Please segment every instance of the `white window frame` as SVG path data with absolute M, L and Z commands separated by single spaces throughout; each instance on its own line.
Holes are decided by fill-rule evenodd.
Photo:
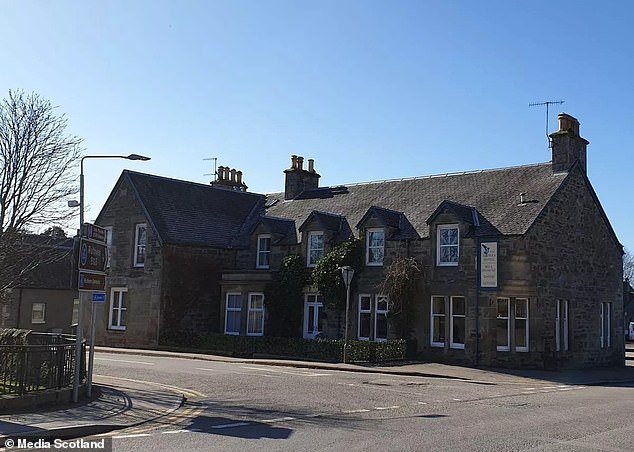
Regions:
M 466 297 L 462 296 L 451 296 L 450 299 L 450 348 L 455 349 L 465 349 L 465 343 L 459 343 L 454 341 L 454 318 L 464 318 L 464 339 L 466 342 L 466 318 L 467 304 Z M 454 300 L 460 298 L 463 300 L 464 308 L 464 314 L 454 314 Z
M 383 266 L 384 259 L 385 255 L 385 230 L 382 228 L 368 228 L 366 232 L 366 248 L 365 252 L 366 256 L 366 266 Z M 383 238 L 383 244 L 379 246 L 371 246 L 371 237 L 373 233 L 378 233 L 382 234 Z M 371 260 L 372 253 L 371 252 L 372 249 L 380 249 L 382 256 L 380 262 L 378 259 L 377 261 Z
M 611 339 L 612 321 L 612 302 L 601 302 L 601 313 L 600 317 L 601 321 L 601 331 L 600 342 L 601 348 L 607 348 L 611 347 L 612 343 Z
M 317 293 L 306 293 L 304 299 L 304 311 L 303 334 L 303 339 L 314 339 L 323 332 L 320 328 L 320 317 L 323 313 L 323 298 Z M 313 325 L 309 325 L 309 312 L 312 306 L 314 314 L 313 321 Z M 309 326 L 312 328 L 312 333 L 309 333 Z
M 372 294 L 358 294 L 358 308 L 357 331 L 357 339 L 361 341 L 369 341 L 372 335 L 372 331 L 369 331 L 368 336 L 361 336 L 361 318 L 363 314 L 369 316 L 369 324 L 372 329 Z M 369 308 L 365 309 L 363 307 L 362 299 L 367 299 Z
M 111 266 L 112 254 L 112 240 L 113 228 L 112 226 L 108 226 L 104 228 L 106 234 L 106 238 L 107 254 L 106 268 L 110 268 Z
M 127 329 L 127 325 L 121 323 L 122 313 L 127 312 L 128 308 L 126 300 L 128 291 L 127 287 L 112 287 L 110 300 L 109 319 L 108 325 L 110 330 L 118 330 L 123 331 Z
M 437 266 L 458 266 L 459 261 L 460 257 L 460 229 L 458 224 L 444 224 L 437 226 L 437 244 L 436 248 Z M 455 229 L 457 233 L 457 244 L 441 244 L 441 237 L 442 231 L 447 230 L 453 230 Z M 444 247 L 456 247 L 456 261 L 442 261 L 441 256 L 442 256 L 441 249 Z
M 324 256 L 325 252 L 325 237 L 323 231 L 312 231 L 308 233 L 307 240 L 307 267 L 311 268 L 315 267 L 318 261 Z M 314 248 L 311 246 L 313 245 L 312 238 L 315 237 L 321 237 L 321 246 L 319 249 L 318 247 Z M 316 256 L 314 260 L 312 258 L 312 251 L 316 251 Z
M 377 342 L 383 342 L 387 341 L 387 335 L 389 326 L 387 316 L 389 312 L 389 300 L 387 296 L 380 294 L 375 295 L 374 312 L 374 340 Z M 385 317 L 386 327 L 386 336 L 380 338 L 376 335 L 378 330 L 377 326 L 380 314 Z M 379 303 L 385 301 L 385 309 L 379 309 Z
M 42 302 L 32 302 L 31 323 L 34 324 L 46 324 L 46 303 Z
M 556 351 L 569 351 L 569 341 L 568 337 L 569 331 L 569 300 L 564 300 L 558 299 L 556 303 L 555 333 Z
M 271 234 L 262 234 L 257 236 L 257 249 L 256 268 L 261 269 L 270 269 L 271 245 Z M 268 240 L 268 249 L 264 249 L 262 245 L 264 240 L 266 244 L 266 240 Z
M 446 333 L 447 317 L 447 305 L 445 296 L 436 295 L 432 295 L 431 300 L 430 313 L 430 345 L 433 347 L 444 347 L 446 342 L 447 337 Z M 434 319 L 437 317 L 444 317 L 443 328 L 446 330 L 442 332 L 444 337 L 445 337 L 445 341 L 441 342 L 434 341 L 435 332 L 434 327 Z M 443 313 L 434 313 L 434 299 L 438 299 L 442 300 L 444 311 Z
M 240 335 L 242 320 L 242 314 L 241 316 L 242 308 L 242 293 L 238 292 L 227 292 L 225 296 L 225 310 L 224 335 Z M 228 331 L 227 327 L 228 325 L 228 321 L 229 313 L 238 313 L 238 317 L 239 321 L 238 324 L 238 331 Z M 229 299 L 234 296 L 238 298 L 238 307 L 229 307 Z
M 247 328 L 246 336 L 264 336 L 264 320 L 265 315 L 264 300 L 264 294 L 255 292 L 248 294 Z M 257 298 L 261 298 L 261 307 L 253 307 L 253 300 Z M 260 313 L 260 320 L 256 325 L 255 321 L 252 323 L 252 315 L 254 316 Z M 250 328 L 254 323 L 255 329 Z
M 496 311 L 497 309 L 497 319 L 502 321 L 502 319 L 506 320 L 506 329 L 507 345 L 497 345 L 497 351 L 510 351 L 511 347 L 511 333 L 510 335 L 511 327 L 510 329 L 511 324 L 510 320 L 511 314 L 510 298 L 504 297 L 498 297 L 497 300 Z M 506 302 L 507 308 L 507 316 L 505 317 L 499 315 L 499 310 L 498 306 L 500 302 Z M 497 337 L 497 324 L 496 326 L 496 339 Z
M 147 227 L 147 223 L 140 223 L 135 225 L 134 253 L 133 267 L 144 267 L 145 265 L 146 254 L 147 244 L 147 236 L 148 232 Z M 140 230 L 145 228 L 145 243 L 140 243 L 140 237 L 141 239 Z M 139 262 L 141 255 L 143 256 L 143 261 Z M 140 252 L 142 249 L 142 253 Z
M 530 304 L 528 298 L 516 298 L 514 305 L 514 318 L 513 329 L 515 334 L 517 321 L 521 320 L 525 322 L 525 340 L 526 346 L 519 346 L 514 343 L 516 353 L 517 352 L 528 352 L 530 343 L 529 344 L 530 333 L 529 335 L 530 315 Z M 519 317 L 517 314 L 517 308 L 518 302 L 526 302 L 526 317 Z

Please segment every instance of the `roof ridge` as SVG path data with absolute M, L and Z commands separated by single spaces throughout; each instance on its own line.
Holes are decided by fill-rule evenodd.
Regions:
M 260 193 L 243 191 L 235 190 L 228 190 L 224 188 L 217 188 L 212 185 L 199 182 L 192 181 L 163 176 L 124 169 L 122 173 L 127 173 L 130 175 L 134 175 L 157 179 L 191 185 L 203 187 L 215 190 L 221 190 L 234 193 L 245 194 L 253 196 L 266 196 Z
M 473 174 L 477 174 L 514 169 L 536 167 L 543 166 L 551 162 L 543 162 L 541 163 L 537 163 L 522 165 L 518 165 L 507 167 L 503 167 L 487 169 L 441 173 L 429 175 L 398 178 L 378 180 L 345 184 L 341 185 L 348 187 L 355 186 L 376 184 L 390 182 L 419 180 L 455 176 Z
M 352 187 L 392 182 L 419 180 L 456 176 L 462 175 L 477 174 L 525 168 L 538 167 L 552 164 L 549 160 L 548 162 L 535 163 L 522 165 L 518 165 L 478 170 L 461 171 L 455 172 L 441 173 L 429 175 L 417 176 L 398 178 L 377 180 L 344 184 L 338 184 L 320 187 L 314 190 L 325 189 L 330 189 L 342 187 Z M 273 196 L 282 194 L 285 192 L 275 192 L 265 193 L 264 196 Z M 286 201 L 294 201 L 292 200 L 283 200 Z

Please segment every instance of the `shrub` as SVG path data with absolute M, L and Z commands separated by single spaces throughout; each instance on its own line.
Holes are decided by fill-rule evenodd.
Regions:
M 240 357 L 252 357 L 256 355 L 268 355 L 283 358 L 303 359 L 328 362 L 342 362 L 344 340 L 323 339 L 309 340 L 298 338 L 259 336 L 235 336 L 209 333 L 195 336 L 189 333 L 174 332 L 162 336 L 162 345 L 189 349 L 193 349 L 225 355 Z M 402 339 L 383 342 L 349 341 L 347 357 L 348 362 L 363 362 L 372 363 L 402 360 L 406 357 L 407 349 L 407 342 Z

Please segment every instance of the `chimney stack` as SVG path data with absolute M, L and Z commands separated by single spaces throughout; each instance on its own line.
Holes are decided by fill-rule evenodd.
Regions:
M 578 120 L 572 116 L 561 112 L 558 117 L 559 121 L 559 130 L 550 135 L 552 147 L 552 165 L 553 173 L 567 172 L 573 165 L 577 161 L 579 161 L 583 172 L 587 173 L 587 146 L 589 142 L 580 136 L 579 128 L 580 124 Z
M 320 175 L 315 172 L 313 159 L 308 159 L 308 171 L 303 168 L 304 157 L 295 155 L 291 155 L 291 168 L 284 171 L 285 175 L 285 200 L 293 199 L 305 191 L 319 188 L 319 181 Z
M 243 175 L 242 171 L 239 171 L 226 166 L 219 166 L 217 169 L 217 180 L 210 183 L 213 187 L 233 190 L 238 191 L 246 191 L 248 187 L 242 180 Z

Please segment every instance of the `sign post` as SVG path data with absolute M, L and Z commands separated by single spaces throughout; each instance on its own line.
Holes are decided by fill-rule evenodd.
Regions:
M 95 304 L 106 303 L 106 295 L 105 291 L 106 281 L 106 269 L 108 252 L 107 245 L 107 230 L 91 223 L 84 223 L 82 226 L 80 242 L 79 261 L 78 267 L 79 271 L 78 289 L 80 292 L 92 292 L 91 330 L 87 379 L 87 394 L 90 398 L 92 389 L 92 378 L 94 362 L 94 354 L 96 327 L 97 310 Z

